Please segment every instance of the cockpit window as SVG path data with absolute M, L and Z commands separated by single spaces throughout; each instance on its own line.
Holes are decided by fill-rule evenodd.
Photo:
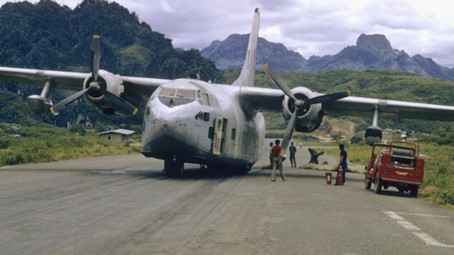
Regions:
M 178 89 L 177 92 L 176 96 L 179 97 L 180 97 L 188 99 L 195 100 L 195 90 L 187 89 Z
M 162 89 L 159 95 L 161 97 L 168 97 L 175 96 L 176 92 L 176 89 L 166 88 L 162 88 Z
M 196 95 L 196 90 L 194 89 L 186 89 L 162 88 L 159 94 L 159 98 L 162 103 L 170 107 L 172 107 L 180 105 L 189 103 L 195 101 Z

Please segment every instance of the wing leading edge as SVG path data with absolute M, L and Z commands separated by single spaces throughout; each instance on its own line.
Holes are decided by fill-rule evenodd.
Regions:
M 377 110 L 381 117 L 391 117 L 396 118 L 417 119 L 434 120 L 447 121 L 454 121 L 454 106 L 420 103 L 392 100 L 350 96 L 343 99 L 325 104 L 323 104 L 323 109 L 327 115 L 345 115 L 368 116 L 373 114 Z
M 454 106 L 422 103 L 372 98 L 350 96 L 345 98 L 322 104 L 322 108 L 327 115 L 338 116 L 344 115 L 367 116 L 372 116 L 377 108 L 380 117 L 415 119 L 435 120 L 442 121 L 454 121 Z M 284 99 L 284 94 L 281 90 L 253 87 L 242 88 L 239 97 L 243 110 L 251 110 L 251 108 L 258 111 L 282 111 L 282 103 Z M 325 95 L 320 93 L 313 93 L 318 96 Z
M 90 77 L 92 73 L 86 73 L 63 71 L 59 71 L 35 69 L 0 67 L 0 79 L 15 82 L 40 86 L 44 86 L 47 81 L 51 81 L 56 87 L 64 89 L 77 91 L 82 89 L 84 85 L 84 81 Z M 164 79 L 137 77 L 114 75 L 119 78 L 120 83 L 125 87 L 124 93 L 128 96 L 135 96 L 139 93 L 143 98 L 147 99 L 160 84 L 166 83 L 170 80 Z

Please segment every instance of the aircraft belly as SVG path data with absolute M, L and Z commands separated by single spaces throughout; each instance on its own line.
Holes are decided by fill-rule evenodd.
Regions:
M 164 135 L 151 140 L 143 146 L 142 154 L 148 157 L 152 157 L 162 159 L 167 159 L 172 158 L 176 155 L 181 155 L 185 162 L 194 163 L 200 163 L 210 156 L 210 152 L 202 149 L 195 145 L 184 140 L 180 140 L 172 136 Z

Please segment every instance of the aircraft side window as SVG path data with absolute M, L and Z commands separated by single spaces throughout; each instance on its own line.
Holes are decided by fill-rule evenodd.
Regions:
M 203 105 L 211 106 L 210 105 L 209 97 L 207 93 L 202 93 L 202 97 Z
M 210 120 L 210 113 L 206 112 L 204 112 L 203 115 L 203 119 L 206 123 L 207 122 Z
M 217 108 L 220 108 L 219 102 L 218 102 L 216 97 L 212 95 L 210 97 L 211 101 L 211 105 Z
M 200 104 L 203 105 L 202 95 L 201 94 L 200 90 L 198 90 L 197 93 L 197 99 Z
M 232 128 L 231 135 L 231 140 L 235 140 L 236 136 L 236 128 Z
M 208 137 L 209 139 L 213 139 L 214 137 L 214 127 L 209 127 Z
M 146 107 L 146 116 L 149 116 L 151 112 L 151 111 L 150 107 Z

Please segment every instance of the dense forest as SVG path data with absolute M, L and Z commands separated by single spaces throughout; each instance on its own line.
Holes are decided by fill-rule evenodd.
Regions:
M 192 71 L 200 71 L 201 78 L 206 80 L 211 79 L 221 80 L 222 76 L 211 61 L 202 57 L 197 49 L 185 50 L 173 48 L 172 41 L 159 32 L 153 31 L 149 25 L 140 21 L 135 13 L 131 13 L 125 8 L 114 2 L 110 3 L 104 0 L 84 0 L 73 10 L 50 0 L 42 0 L 35 4 L 27 2 L 7 3 L 0 8 L 0 32 L 2 36 L 0 42 L 0 65 L 7 66 L 78 71 L 86 71 L 91 62 L 91 54 L 90 47 L 92 34 L 101 34 L 101 65 L 103 69 L 124 75 L 147 76 L 168 78 L 185 77 Z
M 149 25 L 140 21 L 135 13 L 131 13 L 125 8 L 114 2 L 110 3 L 104 0 L 83 0 L 74 10 L 50 0 L 42 0 L 35 4 L 27 2 L 7 3 L 0 8 L 0 65 L 4 66 L 72 71 L 89 72 L 91 63 L 92 53 L 90 49 L 92 34 L 101 34 L 101 68 L 124 75 L 144 76 L 166 78 L 175 78 L 186 77 L 191 73 L 198 73 L 203 80 L 213 80 L 222 81 L 223 77 L 212 61 L 206 59 L 201 56 L 199 50 L 193 49 L 188 50 L 176 49 L 172 46 L 172 41 L 159 32 L 153 31 Z M 129 117 L 114 117 L 102 115 L 99 110 L 80 101 L 77 107 L 68 107 L 58 117 L 46 116 L 34 116 L 21 107 L 12 107 L 11 103 L 20 104 L 19 99 L 25 100 L 30 94 L 39 94 L 41 89 L 28 86 L 7 83 L 0 81 L 0 90 L 10 92 L 2 95 L 2 104 L 7 106 L 1 108 L 0 121 L 28 124 L 32 119 L 46 122 L 60 126 L 65 126 L 69 122 L 73 123 L 82 118 L 89 119 L 93 122 L 98 121 L 111 125 L 117 125 L 121 123 L 141 125 L 141 116 Z M 65 92 L 59 91 L 53 96 L 53 102 L 64 98 Z

